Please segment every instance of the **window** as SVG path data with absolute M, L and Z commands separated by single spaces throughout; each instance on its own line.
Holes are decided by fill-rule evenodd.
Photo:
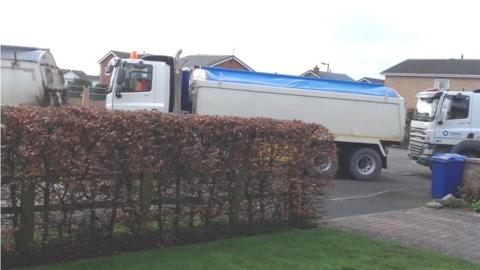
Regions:
M 124 82 L 122 92 L 147 92 L 151 90 L 152 84 L 152 71 L 153 69 L 151 65 L 137 64 L 127 64 L 121 68 L 125 70 L 126 78 Z
M 450 80 L 448 79 L 435 79 L 434 82 L 434 88 L 441 90 L 448 90 L 450 87 Z
M 452 101 L 451 102 L 450 109 L 447 116 L 447 120 L 462 119 L 468 118 L 469 112 L 469 97 L 467 96 L 461 95 L 457 95 L 455 96 L 447 96 L 447 98 Z

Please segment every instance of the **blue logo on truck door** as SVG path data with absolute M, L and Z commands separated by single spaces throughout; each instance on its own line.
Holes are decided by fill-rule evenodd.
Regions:
M 443 136 L 448 136 L 449 132 L 447 131 L 443 131 Z

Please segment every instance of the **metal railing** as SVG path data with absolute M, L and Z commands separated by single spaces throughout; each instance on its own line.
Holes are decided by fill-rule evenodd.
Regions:
M 93 87 L 82 85 L 77 85 L 71 84 L 66 86 L 64 91 L 66 96 L 69 101 L 68 103 L 71 105 L 75 105 L 76 103 L 80 103 L 84 107 L 89 107 L 91 102 L 101 102 L 105 100 L 107 94 L 108 88 L 100 87 Z M 71 102 L 77 99 L 78 99 L 78 102 Z

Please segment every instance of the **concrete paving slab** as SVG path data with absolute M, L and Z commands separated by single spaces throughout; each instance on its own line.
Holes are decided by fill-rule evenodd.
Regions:
M 454 210 L 446 209 L 430 209 L 422 207 L 419 208 L 407 209 L 354 216 L 344 217 L 331 219 L 326 223 L 330 226 L 366 235 L 378 239 L 439 252 L 448 255 L 460 257 L 476 262 L 480 262 L 480 214 L 466 210 L 458 209 Z

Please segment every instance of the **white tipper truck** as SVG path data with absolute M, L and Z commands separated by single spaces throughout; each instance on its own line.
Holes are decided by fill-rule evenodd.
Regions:
M 382 85 L 317 79 L 293 76 L 207 67 L 196 67 L 192 72 L 182 72 L 182 88 L 180 88 L 180 70 L 173 57 L 149 55 L 139 59 L 113 59 L 110 64 L 112 76 L 109 91 L 106 100 L 107 109 L 137 110 L 142 109 L 176 113 L 183 112 L 205 115 L 214 115 L 248 117 L 265 117 L 284 120 L 297 120 L 320 124 L 326 127 L 334 134 L 339 154 L 339 164 L 356 179 L 364 180 L 376 178 L 387 165 L 387 146 L 400 143 L 403 138 L 405 119 L 404 99 L 393 90 Z M 325 170 L 337 169 L 328 165 Z M 189 103 L 194 106 L 188 108 Z
M 410 129 L 409 156 L 420 164 L 425 165 L 429 165 L 429 160 L 432 155 L 439 153 L 444 153 L 448 152 L 457 153 L 470 157 L 480 158 L 480 90 L 470 91 L 442 91 L 435 89 L 431 89 L 417 93 L 418 98 Z

